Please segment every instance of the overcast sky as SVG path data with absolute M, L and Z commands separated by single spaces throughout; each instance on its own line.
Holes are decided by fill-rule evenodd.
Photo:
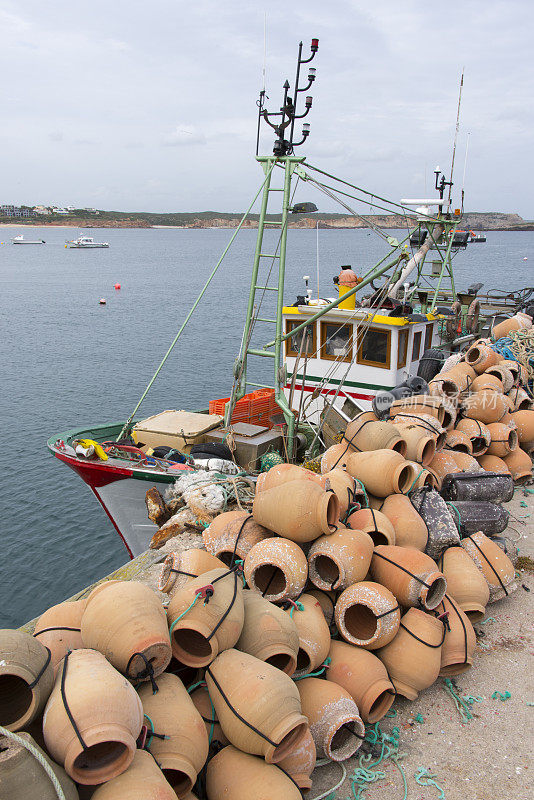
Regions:
M 305 152 L 310 162 L 395 200 L 429 192 L 436 163 L 449 172 L 460 75 L 466 66 L 455 179 L 461 187 L 467 138 L 466 210 L 516 211 L 526 218 L 534 217 L 531 186 L 534 163 L 533 54 L 534 5 L 530 0 L 426 2 L 419 0 L 307 0 L 303 2 L 238 0 L 150 0 L 34 1 L 0 2 L 1 125 L 0 134 L 1 182 L 0 203 L 63 204 L 111 209 L 155 211 L 244 210 L 262 179 L 254 157 L 257 95 L 262 83 L 264 15 L 267 11 L 266 85 L 271 110 L 280 106 L 280 87 L 286 76 L 292 84 L 298 42 L 319 38 L 310 137 Z M 305 192 L 324 210 L 338 210 L 329 202 Z M 271 152 L 271 137 L 265 135 L 263 152 Z

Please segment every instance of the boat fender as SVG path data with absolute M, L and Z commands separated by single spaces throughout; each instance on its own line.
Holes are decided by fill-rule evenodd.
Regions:
M 78 448 L 82 449 L 82 453 L 85 457 L 89 457 L 96 454 L 99 459 L 104 461 L 108 461 L 108 456 L 102 446 L 97 442 L 93 440 L 87 439 L 78 440 L 76 447 L 76 452 L 79 453 L 80 452 Z M 83 450 L 90 450 L 92 446 L 93 450 L 89 455 L 84 455 Z
M 477 330 L 478 326 L 480 311 L 480 303 L 478 299 L 474 299 L 469 307 L 466 318 L 466 328 L 467 332 L 471 334 L 475 334 Z
M 457 337 L 459 325 L 461 324 L 461 312 L 462 308 L 460 303 L 457 299 L 452 306 L 452 314 L 446 322 L 446 331 L 449 337 L 453 338 Z

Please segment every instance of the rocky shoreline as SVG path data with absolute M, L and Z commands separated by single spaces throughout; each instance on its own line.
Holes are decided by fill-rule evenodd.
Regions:
M 19 218 L 12 222 L 0 218 L 0 227 L 37 227 L 98 228 L 191 228 L 195 229 L 236 228 L 241 218 L 238 213 L 204 212 L 176 213 L 161 214 L 151 213 L 129 213 L 100 211 L 97 221 L 93 215 L 89 217 L 72 216 L 68 218 L 46 217 L 26 221 Z M 318 223 L 319 229 L 361 229 L 372 227 L 366 220 L 385 229 L 404 229 L 409 219 L 411 225 L 415 222 L 414 218 L 407 218 L 401 215 L 366 215 L 362 218 L 340 214 L 315 214 L 290 218 L 289 227 L 299 229 L 314 229 Z M 534 231 L 534 220 L 524 220 L 519 214 L 499 212 L 469 212 L 463 215 L 462 229 L 481 231 Z M 258 228 L 258 215 L 250 215 L 243 225 L 244 228 Z M 272 220 L 280 219 L 279 215 L 267 215 L 267 219 Z

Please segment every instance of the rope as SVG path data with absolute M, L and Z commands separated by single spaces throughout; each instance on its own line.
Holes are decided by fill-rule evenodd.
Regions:
M 501 579 L 499 575 L 485 554 L 474 540 L 471 535 L 466 537 L 468 539 L 472 541 L 472 542 L 483 557 L 495 575 L 504 592 L 507 597 L 509 594 Z
M 51 652 L 49 648 L 45 647 L 47 652 L 47 656 L 44 664 L 42 668 L 34 680 L 30 683 L 28 685 L 29 688 L 32 689 L 36 686 L 46 671 L 50 663 L 51 659 Z
M 66 800 L 65 794 L 61 785 L 50 764 L 46 758 L 33 743 L 27 741 L 22 737 L 10 731 L 4 727 L 0 725 L 0 734 L 29 751 L 43 768 L 53 785 L 57 796 L 59 800 Z
M 323 759 L 323 760 L 316 762 L 315 768 L 331 764 L 335 764 L 341 768 L 342 772 L 342 778 L 331 788 L 311 799 L 312 800 L 336 800 L 336 792 L 343 784 L 347 776 L 346 768 L 342 762 L 333 762 L 329 759 Z
M 198 592 L 197 592 L 191 604 L 175 619 L 171 625 L 169 630 L 169 634 L 172 641 L 172 636 L 174 629 L 176 625 L 193 607 L 197 601 L 202 595 Z
M 68 660 L 71 654 L 70 650 L 64 658 L 60 689 L 62 701 L 68 718 L 75 733 L 84 751 L 88 749 L 75 721 L 67 701 L 65 688 Z
M 149 382 L 135 408 L 124 425 L 117 439 L 118 442 L 127 432 L 135 415 L 156 379 L 158 375 L 176 344 L 188 322 L 207 289 L 236 237 L 248 216 L 251 210 L 264 187 L 269 180 L 274 167 L 276 163 L 276 158 L 266 172 L 265 178 L 248 208 L 242 217 L 236 229 L 229 242 L 211 273 L 194 303 L 161 362 Z
M 212 672 L 209 665 L 206 669 L 206 674 L 209 675 L 222 698 L 232 713 L 246 726 L 274 747 L 278 747 L 279 743 L 276 743 L 254 726 L 242 717 L 239 713 L 233 706 L 215 677 Z
M 409 629 L 400 621 L 400 627 L 402 628 L 420 643 L 428 647 L 437 649 L 441 647 L 443 643 L 445 638 L 446 628 L 445 624 L 443 622 L 443 634 L 441 642 L 438 644 L 431 644 L 425 641 L 420 638 Z
M 311 677 L 318 677 L 324 674 L 331 663 L 331 657 L 327 657 L 319 669 L 314 672 L 309 673 L 301 676 L 293 677 L 293 680 L 296 681 Z
M 429 589 L 431 588 L 431 584 L 426 583 L 425 581 L 414 574 L 404 567 L 383 555 L 384 554 L 378 553 L 375 548 L 373 555 L 379 557 L 402 570 L 416 580 L 422 585 Z
M 429 770 L 424 767 L 420 767 L 416 772 L 414 777 L 417 784 L 424 787 L 433 786 L 438 790 L 439 794 L 437 800 L 445 800 L 445 793 L 442 787 L 435 782 L 436 775 L 432 775 Z
M 447 693 L 450 694 L 454 701 L 456 707 L 464 722 L 468 722 L 473 718 L 473 714 L 471 712 L 471 707 L 474 702 L 483 702 L 483 697 L 475 697 L 469 696 L 461 697 L 455 690 L 455 686 L 449 678 L 444 678 L 444 688 Z
M 159 690 L 154 675 L 154 669 L 153 665 L 141 651 L 133 653 L 128 662 L 126 668 L 126 674 L 130 677 L 134 678 L 139 681 L 149 679 L 151 683 L 153 694 L 156 694 Z M 145 669 L 141 670 L 135 675 L 129 675 L 129 670 L 133 661 L 136 656 L 139 656 L 143 661 L 145 665 Z
M 62 631 L 81 632 L 81 628 L 68 627 L 64 626 L 55 626 L 53 627 L 48 627 L 41 630 L 33 633 L 33 636 L 36 637 L 44 633 L 52 631 Z

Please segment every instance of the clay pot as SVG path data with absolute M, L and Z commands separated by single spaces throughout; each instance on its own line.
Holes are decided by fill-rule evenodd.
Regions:
M 485 372 L 488 368 L 497 364 L 504 359 L 494 350 L 488 345 L 479 343 L 470 347 L 466 354 L 465 358 L 467 362 L 476 372 L 478 374 Z
M 395 697 L 395 692 L 386 670 L 381 660 L 367 650 L 340 641 L 332 640 L 329 655 L 331 662 L 326 672 L 327 680 L 337 683 L 350 694 L 359 708 L 362 719 L 368 724 L 373 724 L 383 718 L 393 704 Z
M 495 391 L 485 389 L 471 394 L 464 400 L 462 406 L 465 417 L 472 419 L 476 419 L 486 424 L 494 422 L 500 421 L 506 412 L 508 408 L 503 395 Z
M 476 645 L 476 635 L 470 620 L 455 600 L 447 594 L 436 611 L 448 614 L 445 630 L 445 636 L 441 649 L 441 658 L 440 675 L 446 677 L 461 674 L 472 666 L 474 652 Z
M 384 501 L 381 511 L 391 522 L 395 531 L 395 545 L 403 547 L 412 547 L 419 550 L 424 551 L 428 540 L 428 531 L 425 522 L 416 510 L 408 497 L 398 494 L 394 494 L 387 497 Z
M 296 480 L 309 480 L 324 488 L 324 480 L 322 476 L 307 469 L 288 463 L 284 463 L 271 467 L 267 472 L 259 474 L 256 484 L 256 493 Z
M 293 619 L 281 609 L 270 602 L 254 591 L 244 590 L 243 595 L 245 615 L 243 628 L 240 637 L 237 642 L 236 648 L 272 665 L 285 672 L 289 675 L 293 674 L 297 666 L 297 656 L 299 652 L 299 634 Z
M 496 341 L 497 339 L 507 337 L 511 332 L 531 327 L 533 321 L 527 322 L 532 319 L 528 315 L 522 314 L 524 315 L 515 315 L 500 322 L 492 328 L 492 338 Z
M 347 461 L 347 471 L 354 477 L 361 481 L 370 492 L 379 497 L 385 497 L 393 493 L 403 493 L 409 489 L 416 477 L 415 468 L 399 454 L 394 451 L 386 449 L 381 449 L 370 452 L 354 453 L 350 455 Z
M 514 404 L 513 411 L 533 410 L 533 402 L 530 396 L 523 388 L 516 386 L 511 389 L 508 395 Z
M 499 377 L 493 374 L 483 373 L 475 378 L 470 388 L 471 392 L 478 392 L 484 390 L 493 390 L 503 394 L 504 390 L 502 382 Z
M 51 800 L 57 800 L 58 796 L 50 778 L 32 753 L 22 745 L 6 737 L 0 735 L 0 797 L 4 800 Z M 28 733 L 20 731 L 19 736 L 34 747 L 46 761 L 52 769 L 65 795 L 65 800 L 78 800 L 78 794 L 75 784 L 61 767 L 51 760 Z
M 513 377 L 514 385 L 520 384 L 521 380 L 521 365 L 517 361 L 513 360 L 504 359 L 499 366 L 505 368 L 511 372 Z
M 491 438 L 491 443 L 487 451 L 489 455 L 494 455 L 503 458 L 518 447 L 518 435 L 516 431 L 501 423 L 490 423 L 487 427 L 490 432 Z
M 138 689 L 145 716 L 149 723 L 148 739 L 150 752 L 160 767 L 165 777 L 179 797 L 192 789 L 201 770 L 208 756 L 208 736 L 203 720 L 180 679 L 176 675 L 164 674 L 158 678 L 158 691 L 154 694 L 150 685 L 145 684 Z M 156 737 L 150 738 L 151 727 L 150 720 L 153 726 L 153 730 L 169 738 L 163 739 Z
M 473 623 L 484 617 L 486 606 L 489 601 L 489 587 L 484 577 L 467 552 L 461 547 L 450 547 L 442 553 L 439 563 L 440 568 L 447 580 L 447 595 L 456 601 L 459 606 Z
M 364 581 L 347 588 L 339 597 L 335 606 L 335 621 L 340 634 L 347 642 L 369 650 L 374 650 L 390 642 L 395 636 L 398 631 L 400 620 L 400 614 L 399 605 L 394 595 L 385 586 L 371 581 Z
M 397 693 L 412 701 L 416 699 L 419 692 L 433 684 L 439 675 L 441 664 L 441 647 L 444 637 L 444 625 L 437 618 L 418 609 L 410 608 L 402 617 L 400 630 L 395 638 L 378 652 L 379 657 L 385 665 Z
M 355 483 L 354 479 L 344 469 L 336 468 L 324 474 L 325 484 L 325 489 L 332 489 L 338 498 L 339 504 L 339 518 L 344 519 L 349 508 L 358 508 L 364 501 L 365 494 L 361 486 Z
M 300 677 L 314 671 L 322 665 L 327 657 L 330 645 L 330 631 L 320 604 L 316 598 L 308 594 L 303 594 L 297 602 L 297 606 L 287 610 L 286 615 L 292 618 L 298 633 L 299 646 L 295 673 L 295 677 Z
M 521 410 L 511 414 L 512 419 L 517 427 L 517 433 L 520 444 L 534 440 L 534 410 Z
M 92 796 L 92 800 L 143 800 L 176 800 L 176 794 L 150 753 L 143 750 L 137 750 L 130 766 L 124 773 L 114 778 L 96 789 Z
M 416 549 L 382 545 L 375 548 L 374 554 L 371 562 L 371 574 L 374 580 L 380 583 L 391 591 L 402 606 L 409 607 L 421 604 L 426 610 L 432 610 L 437 607 L 443 598 L 447 587 L 445 579 L 432 558 Z
M 314 542 L 308 554 L 309 579 L 318 589 L 329 590 L 337 590 L 344 589 L 352 584 L 362 580 L 368 572 L 374 545 L 372 537 L 360 529 L 352 530 L 341 528 L 336 533 L 329 536 L 321 537 Z M 372 511 L 377 516 L 384 517 L 379 512 Z
M 210 570 L 224 568 L 226 564 L 205 550 L 198 548 L 193 548 L 179 553 L 170 553 L 164 561 L 158 584 L 159 590 L 172 596 L 180 589 L 193 579 Z
M 220 725 L 207 689 L 204 684 L 191 692 L 190 696 L 194 705 L 204 722 L 209 741 L 214 742 L 216 741 L 223 745 L 230 744 L 227 738 L 224 734 Z
M 302 712 L 297 686 L 289 676 L 271 665 L 238 650 L 227 650 L 218 656 L 206 671 L 207 687 L 223 731 L 232 744 L 245 752 L 263 756 L 268 763 L 277 763 L 289 754 L 306 733 L 307 721 Z M 250 725 L 257 729 L 257 734 Z
M 253 547 L 245 559 L 244 572 L 247 583 L 250 588 L 258 592 L 272 602 L 278 602 L 299 596 L 304 589 L 308 575 L 308 563 L 302 549 L 295 543 L 287 539 L 276 538 L 262 541 Z
M 529 480 L 532 476 L 532 459 L 520 446 L 514 451 L 512 452 L 503 459 L 515 482 L 519 484 Z
M 369 451 L 383 449 L 389 449 L 394 450 L 405 457 L 407 446 L 402 436 L 396 428 L 388 422 L 372 421 L 368 421 L 357 418 L 349 423 L 346 429 L 343 440 L 350 445 L 351 450 L 359 451 Z
M 390 409 L 390 416 L 392 418 L 401 413 L 405 413 L 417 415 L 420 414 L 427 414 L 436 418 L 441 425 L 444 420 L 444 408 L 442 398 L 429 395 L 414 395 L 410 397 L 394 401 Z
M 51 655 L 44 645 L 30 635 L 21 631 L 8 629 L 0 629 L 0 725 L 11 731 L 18 731 L 30 724 L 41 712 L 52 690 L 54 681 L 54 672 L 51 662 Z
M 370 537 L 374 546 L 380 544 L 395 544 L 395 530 L 389 519 L 380 511 L 368 508 L 354 512 L 347 519 L 347 526 L 355 530 L 364 532 Z M 352 582 L 353 583 L 363 579 L 367 571 L 363 575 Z M 319 587 L 322 588 L 331 588 L 329 587 Z
M 466 391 L 472 380 L 465 372 L 452 370 L 439 373 L 429 382 L 429 389 L 430 395 L 438 397 L 443 396 L 453 399 L 457 399 L 462 393 Z
M 334 614 L 336 598 L 336 593 L 333 591 L 328 591 L 311 588 L 307 590 L 307 594 L 315 598 L 319 603 L 324 616 L 329 628 L 335 625 L 334 618 Z
M 425 487 L 432 489 L 437 489 L 439 484 L 439 480 L 436 476 L 430 469 L 426 469 L 415 462 L 406 462 L 413 465 L 416 477 L 407 493 L 411 495 L 413 491 Z
M 288 540 L 299 542 L 313 541 L 322 534 L 327 535 L 334 532 L 339 518 L 339 503 L 334 492 L 327 492 L 320 486 L 309 480 L 295 480 L 263 491 L 255 495 L 253 506 L 254 520 Z
M 135 581 L 112 581 L 100 585 L 89 595 L 81 623 L 81 634 L 85 647 L 97 650 L 104 654 L 111 664 L 129 677 L 138 680 L 148 680 L 147 661 L 151 666 L 150 672 L 157 677 L 166 667 L 172 658 L 165 612 L 159 599 L 150 587 Z
M 325 451 L 321 458 L 321 472 L 323 475 L 330 472 L 335 469 L 345 469 L 348 457 L 352 452 L 347 442 L 331 446 Z
M 316 748 L 310 731 L 308 727 L 305 734 L 291 753 L 278 764 L 279 768 L 290 775 L 300 789 L 307 792 L 312 786 L 311 774 L 315 768 L 316 760 Z
M 483 455 L 478 458 L 479 465 L 486 471 L 501 473 L 510 473 L 510 470 L 504 460 L 495 456 Z
M 391 420 L 394 425 L 400 429 L 415 427 L 424 433 L 434 437 L 436 444 L 436 452 L 443 448 L 445 437 L 445 431 L 437 418 L 428 414 L 418 412 L 416 413 L 408 413 L 408 411 L 400 412 Z M 405 435 L 405 439 L 409 438 Z M 418 460 L 414 458 L 410 460 Z
M 511 389 L 514 384 L 514 374 L 504 365 L 504 361 L 498 364 L 488 368 L 485 373 L 487 375 L 492 375 L 500 379 L 503 387 L 503 391 L 506 393 Z
M 283 800 L 301 800 L 301 793 L 293 781 L 281 769 L 254 756 L 240 751 L 232 746 L 228 746 L 222 750 L 210 760 L 207 767 L 206 782 L 208 800 Z
M 446 435 L 445 448 L 448 450 L 452 450 L 472 455 L 473 451 L 470 437 L 465 433 L 457 429 L 447 431 Z
M 436 436 L 419 425 L 413 424 L 407 424 L 403 425 L 394 425 L 402 436 L 406 443 L 406 457 L 410 460 L 426 466 L 432 459 L 436 451 Z
M 490 597 L 489 602 L 494 602 L 510 594 L 518 588 L 515 579 L 515 569 L 509 558 L 499 546 L 480 531 L 462 539 L 461 545 L 471 558 L 477 567 L 481 571 L 489 586 Z
M 204 544 L 209 553 L 215 556 L 229 566 L 234 563 L 236 559 L 244 560 L 253 545 L 265 539 L 273 537 L 274 533 L 260 525 L 251 514 L 240 510 L 235 510 L 218 515 L 208 527 L 203 532 L 202 536 Z M 277 467 L 273 467 L 266 475 L 270 474 Z
M 318 756 L 329 758 L 333 761 L 343 761 L 352 756 L 361 746 L 365 730 L 357 705 L 349 693 L 336 683 L 311 677 L 297 682 L 303 712 L 309 721 L 310 731 L 315 744 Z
M 477 420 L 464 418 L 456 422 L 456 430 L 468 436 L 471 443 L 471 453 L 474 457 L 478 457 L 484 455 L 491 442 L 491 435 L 487 426 Z
M 184 664 L 197 667 L 207 666 L 221 652 L 235 645 L 240 636 L 244 621 L 243 589 L 241 579 L 236 572 L 230 572 L 226 568 L 209 571 L 192 580 L 172 597 L 167 610 L 173 655 Z M 198 594 L 209 586 L 213 591 L 212 595 L 203 599 Z
M 475 472 L 480 471 L 480 466 L 476 460 L 468 454 L 450 450 L 447 450 L 436 454 L 428 468 L 435 476 L 438 484 L 437 488 L 441 489 L 442 482 L 446 475 L 458 472 Z
M 67 601 L 51 607 L 40 616 L 36 624 L 33 635 L 39 642 L 50 650 L 52 667 L 56 670 L 59 663 L 69 650 L 78 649 L 84 647 L 81 635 L 81 620 L 86 604 L 85 600 L 71 602 Z
M 46 747 L 52 757 L 64 766 L 68 774 L 79 783 L 91 785 L 102 783 L 123 773 L 132 762 L 136 749 L 136 740 L 139 735 L 143 721 L 143 712 L 140 698 L 129 682 L 106 659 L 103 654 L 95 650 L 80 649 L 74 651 L 63 660 L 51 695 L 46 706 L 43 722 L 43 730 Z M 81 744 L 71 720 L 75 721 L 77 729 L 85 745 Z M 66 699 L 71 718 L 67 713 L 63 695 Z

